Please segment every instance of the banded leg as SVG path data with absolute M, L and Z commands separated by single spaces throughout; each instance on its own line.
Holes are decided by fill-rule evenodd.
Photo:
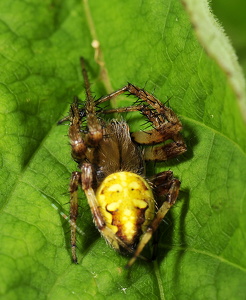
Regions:
M 185 152 L 186 152 L 187 148 L 183 138 L 181 134 L 176 134 L 175 129 L 176 131 L 177 127 L 170 123 L 166 123 L 160 128 L 155 128 L 151 130 L 147 131 L 141 131 L 133 133 L 131 135 L 135 141 L 139 144 L 144 145 L 152 145 L 160 143 L 170 139 L 174 141 L 164 145 L 162 145 L 144 149 L 144 158 L 147 162 L 148 160 L 155 161 L 164 161 L 177 156 Z M 106 110 L 102 113 L 125 112 L 142 111 L 143 107 L 141 106 L 126 107 L 117 109 Z
M 180 185 L 180 181 L 172 176 L 172 171 L 166 171 L 168 172 L 163 172 L 157 175 L 153 181 L 156 186 L 154 189 L 159 196 L 165 195 L 165 200 L 160 207 L 157 212 L 155 217 L 143 235 L 133 256 L 130 260 L 126 266 L 128 268 L 132 265 L 139 256 L 143 249 L 150 240 L 155 232 L 159 226 L 161 222 L 169 210 L 175 203 L 178 196 Z
M 79 107 L 79 98 L 75 97 L 74 101 L 70 108 L 70 112 L 68 116 L 59 121 L 58 124 L 62 123 L 69 120 L 70 121 L 69 134 L 70 142 L 72 149 L 72 156 L 77 163 L 82 163 L 85 157 L 86 152 L 88 146 L 95 147 L 102 140 L 103 136 L 103 131 L 100 119 L 98 118 L 96 108 L 96 104 L 93 97 L 91 93 L 89 80 L 85 65 L 85 62 L 83 58 L 80 58 L 81 65 L 85 86 L 86 96 L 86 100 L 83 108 Z M 82 124 L 85 120 L 87 128 L 86 131 L 82 131 Z
M 160 208 L 163 203 L 163 200 L 164 202 L 169 191 L 173 181 L 173 172 L 169 170 L 170 171 L 165 171 L 157 174 L 153 176 L 150 180 L 152 182 L 153 190 L 157 204 L 157 207 Z M 157 229 L 154 234 L 152 243 L 153 247 L 152 258 L 153 261 L 157 257 L 158 249 L 158 242 L 159 240 L 157 235 L 158 233 L 158 229 Z
M 175 157 L 185 152 L 186 152 L 187 148 L 181 135 L 182 134 L 177 134 L 179 135 L 173 136 L 173 142 L 171 142 L 167 144 L 159 146 L 149 147 L 144 149 L 144 159 L 147 161 L 164 161 Z
M 159 100 L 149 93 L 129 83 L 128 85 L 98 100 L 98 104 L 104 102 L 123 93 L 128 92 L 138 98 L 137 105 L 128 107 L 114 109 L 103 111 L 105 113 L 139 111 L 151 122 L 154 128 L 147 131 L 141 131 L 132 133 L 132 137 L 138 144 L 147 145 L 154 145 L 169 140 L 173 140 L 169 144 L 162 146 L 152 148 L 145 151 L 145 160 L 152 160 L 163 161 L 181 154 L 186 151 L 186 145 L 180 133 L 182 125 L 175 113 L 169 108 L 162 104 Z
M 182 124 L 181 126 L 180 120 L 177 124 L 169 123 L 162 118 L 162 121 L 160 116 L 157 112 L 153 112 L 153 110 L 147 106 L 143 105 L 132 106 L 112 109 L 102 111 L 103 114 L 120 113 L 139 111 L 148 118 L 149 121 L 153 124 L 154 128 L 151 130 L 132 133 L 132 136 L 137 143 L 142 144 L 150 145 L 159 143 L 166 140 L 170 139 L 178 132 L 182 129 Z
M 76 222 L 78 214 L 78 187 L 81 183 L 81 173 L 79 172 L 73 172 L 71 177 L 70 186 L 70 231 L 72 258 L 73 262 L 77 264 L 76 247 Z
M 116 91 L 97 100 L 98 105 L 99 104 L 109 100 L 117 96 L 126 92 L 128 92 L 132 95 L 138 98 L 138 102 L 140 103 L 142 108 L 144 108 L 140 111 L 149 118 L 152 119 L 153 125 L 156 127 L 160 125 L 160 121 L 162 123 L 164 123 L 167 121 L 172 123 L 173 124 L 180 124 L 182 128 L 182 126 L 178 118 L 174 112 L 169 108 L 164 105 L 155 97 L 151 94 L 146 91 L 135 86 L 130 83 L 127 83 L 129 84 L 120 89 Z M 148 106 L 152 107 L 155 111 L 151 110 L 153 109 L 148 108 Z M 117 112 L 117 108 L 115 111 Z
M 86 143 L 92 146 L 96 145 L 102 140 L 103 136 L 103 132 L 101 123 L 99 118 L 97 117 L 96 106 L 94 99 L 91 94 L 90 85 L 84 59 L 80 58 L 81 65 L 83 77 L 84 78 L 86 94 L 86 101 L 85 108 L 88 131 L 88 132 L 85 137 Z

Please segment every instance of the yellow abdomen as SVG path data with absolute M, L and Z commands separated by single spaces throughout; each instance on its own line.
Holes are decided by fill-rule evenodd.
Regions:
M 106 177 L 97 190 L 96 197 L 98 201 L 100 212 L 106 224 L 122 241 L 128 245 L 132 245 L 146 229 L 149 224 L 153 219 L 155 215 L 155 203 L 153 194 L 151 189 L 147 182 L 140 176 L 134 173 L 128 172 L 117 172 Z

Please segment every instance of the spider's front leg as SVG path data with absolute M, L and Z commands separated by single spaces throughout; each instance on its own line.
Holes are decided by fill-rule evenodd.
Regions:
M 162 104 L 159 100 L 149 93 L 130 84 L 128 84 L 129 88 L 129 92 L 138 97 L 141 104 L 142 103 L 147 103 L 147 105 L 143 105 L 139 110 L 142 114 L 146 116 L 148 120 L 152 123 L 153 129 L 146 131 L 133 132 L 132 137 L 137 143 L 144 145 L 153 145 L 167 141 L 171 139 L 171 142 L 160 146 L 156 146 L 151 148 L 146 148 L 144 154 L 144 159 L 147 160 L 163 161 L 168 159 L 173 158 L 185 152 L 187 148 L 183 138 L 180 132 L 182 129 L 182 125 L 179 119 L 175 113 L 169 108 Z
M 155 232 L 159 226 L 161 222 L 169 210 L 175 203 L 178 196 L 180 185 L 180 181 L 173 177 L 172 171 L 165 171 L 167 172 L 162 172 L 158 174 L 153 178 L 152 182 L 154 186 L 154 192 L 158 198 L 162 198 L 164 195 L 164 202 L 160 205 L 155 217 L 148 227 L 146 231 L 143 235 L 133 256 L 125 267 L 130 267 L 135 261 L 139 256 L 143 249 L 150 240 Z
M 82 119 L 77 98 L 76 97 L 73 103 L 70 108 L 70 113 L 69 118 L 70 122 L 69 131 L 68 133 L 70 141 L 71 149 L 71 153 L 74 160 L 78 162 L 82 162 L 84 160 L 86 151 L 87 151 L 87 145 L 85 141 L 85 137 L 81 132 L 81 127 Z
M 164 105 L 155 97 L 146 91 L 129 83 L 126 86 L 98 100 L 98 104 L 104 102 L 123 93 L 128 92 L 138 98 L 137 105 L 126 107 L 107 110 L 102 113 L 106 113 L 139 111 L 153 124 L 153 129 L 146 131 L 141 131 L 132 133 L 132 137 L 138 144 L 147 145 L 153 145 L 164 142 L 171 139 L 173 141 L 165 145 L 153 147 L 145 150 L 144 158 L 147 160 L 163 161 L 181 154 L 186 151 L 186 146 L 182 136 L 179 132 L 181 131 L 182 125 L 175 113 L 169 108 Z
M 82 72 L 85 84 L 86 96 L 86 100 L 85 109 L 88 131 L 85 137 L 85 143 L 93 147 L 95 146 L 102 140 L 103 136 L 103 131 L 102 126 L 100 120 L 97 115 L 95 102 L 93 97 L 91 93 L 89 80 L 87 72 L 85 65 L 85 62 L 83 58 L 80 59 L 81 64 Z
M 89 150 L 90 154 L 86 153 L 89 148 L 93 148 L 97 146 L 99 142 L 103 139 L 103 130 L 101 122 L 97 115 L 96 106 L 94 99 L 91 94 L 90 85 L 84 59 L 81 57 L 81 65 L 85 86 L 86 96 L 86 100 L 81 109 L 79 102 L 79 99 L 75 96 L 74 101 L 70 108 L 69 116 L 65 117 L 57 123 L 61 124 L 66 121 L 70 121 L 69 132 L 70 143 L 72 150 L 72 157 L 81 165 L 87 155 L 92 156 L 92 151 Z M 86 128 L 82 128 L 82 127 L 84 121 L 86 121 Z

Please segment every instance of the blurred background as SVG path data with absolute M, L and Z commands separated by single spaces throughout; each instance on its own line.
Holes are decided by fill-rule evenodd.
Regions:
M 246 1 L 244 0 L 224 1 L 226 0 L 211 0 L 210 6 L 214 14 L 224 29 L 226 34 L 229 38 L 235 50 L 238 57 L 239 62 L 243 69 L 244 75 L 246 78 Z

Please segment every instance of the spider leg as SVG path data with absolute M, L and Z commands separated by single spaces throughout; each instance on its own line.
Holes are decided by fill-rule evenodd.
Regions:
M 74 160 L 78 162 L 83 161 L 87 147 L 83 134 L 81 132 L 81 125 L 82 121 L 80 115 L 80 111 L 79 107 L 78 100 L 76 97 L 75 100 L 71 106 L 70 109 L 70 113 L 69 117 L 70 121 L 69 131 L 68 133 L 70 141 L 72 156 Z
M 164 161 L 175 157 L 183 153 L 187 150 L 187 148 L 181 135 L 182 134 L 177 134 L 172 137 L 173 142 L 164 145 L 146 148 L 144 154 L 144 159 L 147 161 Z
M 76 222 L 78 214 L 78 187 L 81 182 L 81 173 L 79 172 L 73 172 L 71 177 L 70 184 L 70 230 L 71 234 L 70 239 L 71 237 L 71 243 L 72 259 L 74 263 L 77 263 L 76 248 Z
M 169 191 L 173 181 L 173 172 L 169 170 L 170 171 L 166 171 L 156 174 L 150 178 L 153 188 L 153 190 L 158 209 L 160 208 L 163 203 L 163 199 L 164 197 L 164 202 Z M 158 240 L 159 242 L 158 235 L 158 228 L 153 235 L 152 246 L 153 244 L 152 260 L 155 260 L 157 256 L 158 250 Z
M 85 140 L 86 144 L 93 146 L 97 145 L 102 139 L 103 137 L 103 131 L 102 126 L 100 120 L 97 116 L 96 108 L 96 104 L 93 97 L 91 93 L 89 80 L 85 65 L 85 62 L 83 58 L 80 59 L 81 62 L 82 72 L 85 84 L 86 94 L 86 101 L 85 108 L 87 124 L 88 128 L 88 132 L 86 135 Z
M 160 120 L 161 116 L 156 113 L 154 114 L 152 109 L 151 109 L 146 106 L 142 105 L 133 106 L 111 109 L 103 110 L 101 113 L 105 114 L 130 112 L 139 111 L 146 116 L 151 123 L 155 126 L 152 130 L 135 132 L 132 135 L 135 141 L 140 144 L 154 144 L 164 141 L 162 140 L 167 140 L 175 135 L 175 133 L 180 131 L 182 128 L 180 122 L 176 125 L 172 123 L 168 123 L 165 119 Z
M 67 116 L 63 118 L 57 122 L 57 125 L 60 125 L 65 122 L 70 120 L 70 118 L 71 117 Z
M 119 96 L 119 95 L 124 93 L 124 92 L 128 91 L 128 85 L 127 85 L 123 87 L 122 88 L 111 93 L 98 99 L 97 102 L 97 104 L 99 104 L 107 101 L 115 97 Z
M 179 193 L 180 181 L 172 176 L 172 172 L 168 171 L 167 172 L 163 172 L 157 175 L 158 176 L 156 180 L 154 180 L 155 184 L 159 184 L 156 187 L 157 193 L 161 194 L 165 194 L 165 200 L 162 204 L 157 212 L 155 217 L 143 235 L 133 256 L 130 260 L 126 266 L 128 268 L 132 265 L 139 256 L 146 244 L 148 243 L 159 226 L 161 222 L 169 210 L 175 203 Z M 159 187 L 161 178 L 167 181 L 163 183 L 163 187 Z
M 177 179 L 173 177 L 173 172 L 169 170 L 168 171 L 164 171 L 157 174 L 156 174 L 150 178 L 150 180 L 153 186 L 153 191 L 157 199 L 157 202 L 158 208 L 163 204 L 158 201 L 160 198 L 161 197 L 166 197 L 168 194 L 174 181 L 178 181 Z
M 163 161 L 168 159 L 173 158 L 183 153 L 187 150 L 184 140 L 181 134 L 175 134 L 176 129 L 178 132 L 181 128 L 169 123 L 165 123 L 167 124 L 163 124 L 161 128 L 155 128 L 151 130 L 145 131 L 141 131 L 133 133 L 131 135 L 135 141 L 139 144 L 145 145 L 154 144 L 160 143 L 169 139 L 174 141 L 164 145 L 158 146 L 150 148 L 146 148 L 144 152 L 144 159 L 147 160 Z M 105 114 L 114 113 L 132 112 L 135 111 L 142 111 L 144 107 L 140 106 L 134 106 L 130 107 L 126 107 L 106 110 L 102 112 Z
M 132 106 L 119 108 L 111 109 L 103 110 L 102 113 L 105 114 L 118 113 L 131 112 L 136 111 L 140 111 L 142 107 L 142 105 L 138 105 L 140 106 Z
M 147 117 L 147 118 L 152 124 L 154 128 L 150 130 L 146 131 L 141 131 L 132 133 L 132 138 L 138 143 L 144 145 L 152 145 L 170 140 L 173 140 L 170 143 L 160 146 L 145 149 L 144 155 L 144 159 L 147 160 L 163 161 L 181 154 L 187 150 L 184 140 L 181 134 L 179 134 L 182 128 L 182 124 L 174 112 L 163 104 L 156 98 L 152 95 L 147 92 L 136 87 L 130 84 L 129 88 L 129 92 L 135 95 L 148 104 L 147 106 L 145 105 L 140 109 L 141 113 Z
M 85 104 L 83 110 L 79 106 L 79 100 L 76 96 L 73 103 L 70 108 L 69 116 L 64 118 L 57 123 L 60 124 L 66 120 L 70 120 L 69 133 L 70 142 L 72 150 L 72 156 L 77 163 L 82 163 L 84 160 L 89 146 L 94 148 L 102 140 L 103 136 L 103 130 L 101 122 L 97 115 L 95 102 L 90 90 L 90 85 L 87 72 L 85 66 L 85 62 L 83 58 L 81 58 L 81 62 L 82 72 L 84 78 L 86 94 L 86 99 Z M 81 131 L 82 123 L 86 118 L 87 124 L 87 131 L 85 132 Z M 90 150 L 89 152 L 94 152 Z
M 163 105 L 159 100 L 149 93 L 142 89 L 130 83 L 128 83 L 128 84 L 120 89 L 113 92 L 105 96 L 98 99 L 97 102 L 99 104 L 109 100 L 122 94 L 126 92 L 128 92 L 132 95 L 142 100 L 147 103 L 147 104 L 152 106 L 152 107 L 158 111 L 159 111 L 160 107 L 163 107 Z
M 159 113 L 160 113 L 164 114 L 167 121 L 174 123 L 178 123 L 179 121 L 177 117 L 173 111 L 167 107 L 162 104 L 158 99 L 151 94 L 144 90 L 130 83 L 128 83 L 128 84 L 120 89 L 113 92 L 112 93 L 100 98 L 97 100 L 97 104 L 99 104 L 109 100 L 122 94 L 126 92 L 128 92 L 132 95 L 136 97 L 140 100 L 141 104 L 145 103 L 145 104 L 149 105 L 153 108 Z M 140 105 L 140 107 L 144 107 L 144 105 Z
M 103 111 L 105 113 L 139 111 L 152 123 L 153 129 L 146 131 L 141 131 L 132 133 L 132 137 L 138 144 L 147 145 L 152 145 L 167 141 L 168 140 L 173 140 L 168 144 L 145 150 L 145 160 L 150 160 L 163 161 L 181 154 L 187 150 L 186 146 L 182 136 L 178 133 L 182 130 L 182 125 L 175 113 L 163 104 L 155 97 L 146 91 L 129 83 L 126 86 L 106 96 L 99 99 L 98 103 L 104 102 L 123 93 L 128 92 L 138 98 L 139 105 L 121 108 L 112 109 Z

